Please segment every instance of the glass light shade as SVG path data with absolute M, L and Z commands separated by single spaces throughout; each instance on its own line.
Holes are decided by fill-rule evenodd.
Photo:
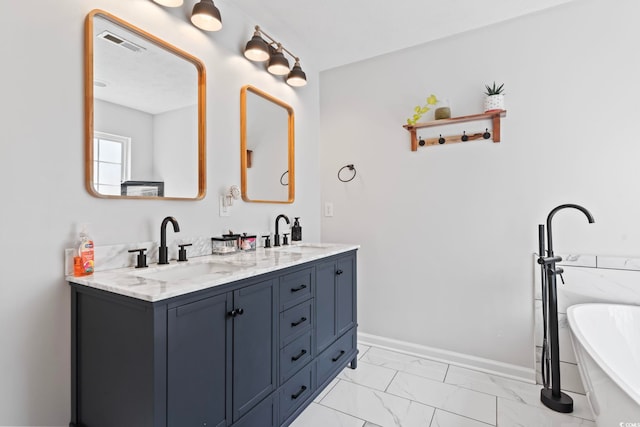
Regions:
M 289 74 L 286 81 L 290 86 L 297 87 L 305 86 L 307 84 L 306 75 L 301 68 L 300 64 L 296 61 L 295 65 Z
M 183 0 L 152 0 L 156 3 L 163 6 L 168 7 L 178 7 L 183 5 Z
M 254 34 L 252 38 L 247 44 L 244 52 L 244 56 L 248 59 L 252 61 L 263 62 L 268 60 L 270 56 L 269 53 L 269 47 L 265 40 L 258 34 Z
M 191 18 L 191 22 L 197 27 L 206 31 L 219 31 L 222 27 L 222 22 L 220 13 L 218 9 L 214 4 L 212 0 L 202 0 L 194 5 L 194 6 Z
M 267 70 L 271 73 L 275 75 L 286 75 L 290 72 L 288 60 L 285 57 L 280 48 L 276 52 L 271 55 L 268 65 Z

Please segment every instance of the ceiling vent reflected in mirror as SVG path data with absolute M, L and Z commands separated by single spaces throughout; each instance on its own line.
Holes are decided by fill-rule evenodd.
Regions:
M 99 38 L 119 46 L 130 50 L 137 53 L 146 50 L 145 48 L 123 38 L 106 30 L 96 36 Z

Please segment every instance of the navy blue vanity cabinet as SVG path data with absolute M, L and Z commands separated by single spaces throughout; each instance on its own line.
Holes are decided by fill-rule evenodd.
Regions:
M 226 375 L 230 362 L 227 352 L 232 334 L 232 322 L 227 319 L 231 304 L 227 293 L 182 305 L 168 310 L 167 327 L 167 427 L 178 427 L 190 425 L 220 427 L 226 426 L 230 400 L 226 399 L 229 380 Z
M 187 294 L 151 302 L 77 284 L 71 283 L 71 427 L 287 427 L 345 366 L 356 367 L 356 250 L 339 254 Z
M 277 388 L 276 372 L 277 348 L 275 342 L 276 313 L 275 309 L 274 280 L 266 280 L 223 294 L 171 308 L 168 315 L 167 390 L 168 427 L 199 426 L 223 427 L 239 420 Z M 268 422 L 261 422 L 260 426 L 268 426 Z M 262 411 L 274 410 L 263 407 Z
M 238 313 L 233 317 L 233 343 L 232 347 L 233 355 L 233 387 L 233 422 L 237 421 L 252 408 L 274 391 L 277 386 L 276 368 L 278 349 L 276 338 L 277 312 L 276 307 L 274 279 L 234 291 L 234 309 Z M 261 426 L 269 426 L 266 421 Z
M 318 308 L 316 312 L 316 329 L 317 382 L 320 387 L 329 381 L 334 374 L 345 366 L 348 361 L 355 370 L 357 361 L 356 330 L 356 257 L 354 252 L 346 255 L 318 262 L 316 266 L 316 304 Z

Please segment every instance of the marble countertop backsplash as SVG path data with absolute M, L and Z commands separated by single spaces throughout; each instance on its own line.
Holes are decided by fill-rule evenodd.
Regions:
M 176 262 L 178 241 L 171 242 L 169 257 L 172 261 L 167 265 L 156 265 L 158 246 L 157 242 L 147 242 L 99 247 L 95 248 L 96 271 L 90 276 L 76 277 L 72 275 L 73 258 L 76 254 L 76 249 L 66 249 L 65 254 L 65 273 L 67 281 L 94 288 L 152 302 L 178 296 L 271 272 L 345 252 L 358 249 L 359 245 L 325 243 L 321 244 L 312 244 L 306 243 L 267 249 L 261 248 L 251 251 L 243 251 L 227 255 L 211 255 L 211 243 L 210 238 L 185 240 L 184 243 L 194 243 L 188 250 L 188 262 Z M 128 253 L 127 250 L 148 247 L 148 268 L 134 269 L 136 253 Z M 194 274 L 181 274 L 190 269 Z

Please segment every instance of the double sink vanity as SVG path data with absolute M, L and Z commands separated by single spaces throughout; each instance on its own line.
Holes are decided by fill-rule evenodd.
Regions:
M 223 255 L 196 256 L 184 262 L 168 262 L 165 229 L 169 218 L 178 232 L 177 222 L 169 217 L 163 221 L 157 265 L 146 268 L 125 267 L 133 256 L 126 253 L 119 267 L 82 277 L 66 276 L 71 288 L 71 427 L 287 427 L 347 365 L 356 368 L 356 245 L 298 244 Z M 206 71 L 203 61 L 144 30 L 102 10 L 91 10 L 85 21 L 85 187 L 92 196 L 109 199 L 201 200 L 206 196 Z M 246 84 L 240 90 L 240 137 L 241 195 L 244 202 L 293 204 L 295 195 L 294 108 L 258 88 Z M 234 189 L 218 197 L 221 208 L 231 206 Z M 146 267 L 146 249 L 125 248 L 138 253 L 138 264 Z M 181 246 L 179 260 L 185 260 L 187 243 Z
M 302 243 L 223 256 L 214 255 L 192 258 L 187 262 L 153 266 L 144 269 L 124 268 L 100 272 L 84 277 L 67 277 L 71 287 L 72 396 L 71 427 L 131 426 L 168 427 L 203 426 L 273 427 L 289 425 L 345 366 L 356 367 L 356 245 Z

